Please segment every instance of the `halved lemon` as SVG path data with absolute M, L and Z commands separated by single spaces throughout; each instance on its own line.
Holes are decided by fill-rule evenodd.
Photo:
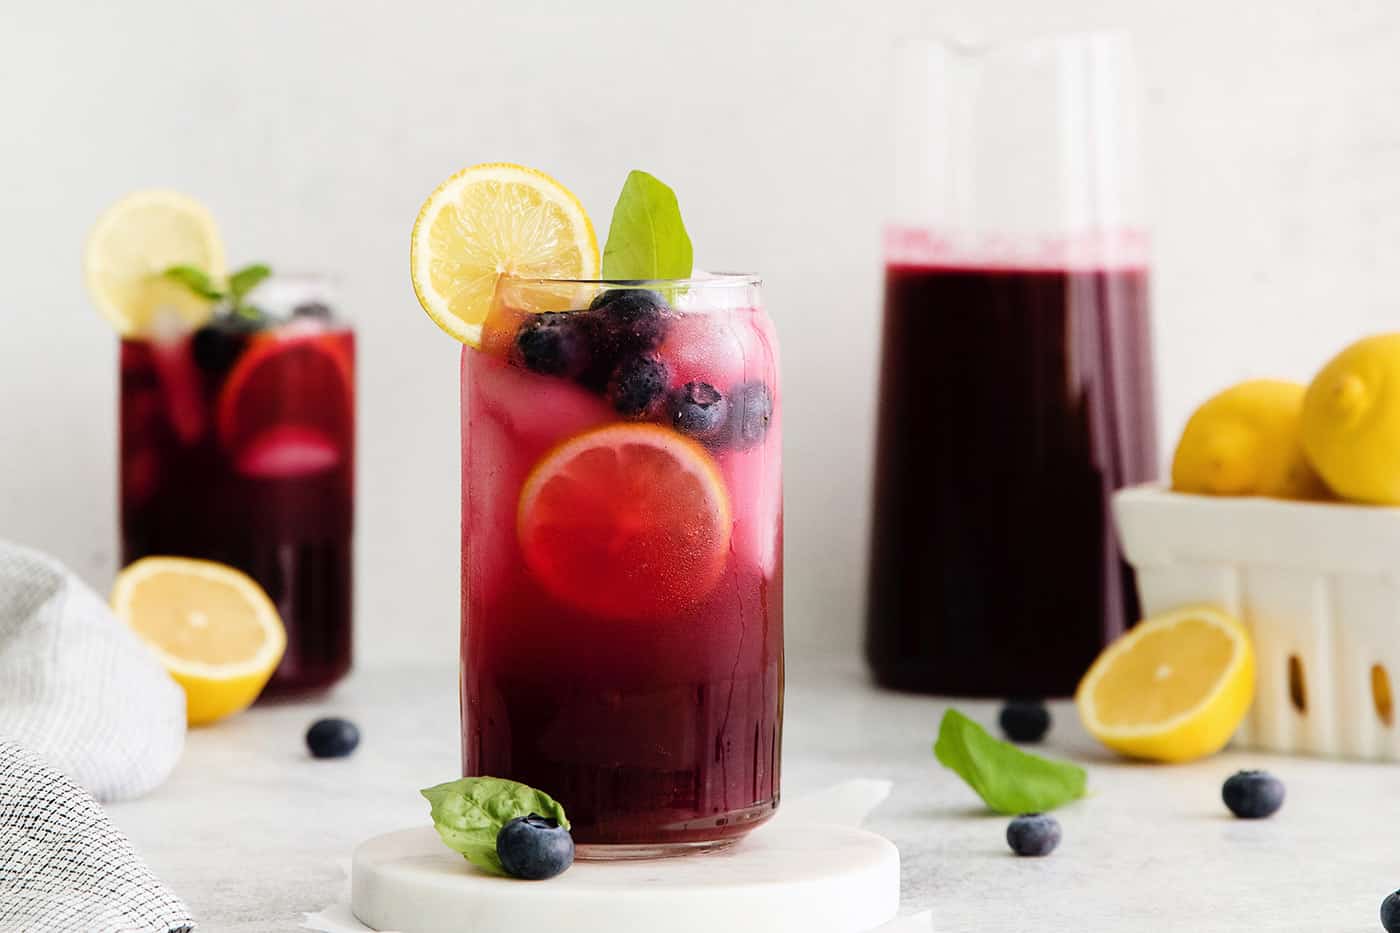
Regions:
M 170 266 L 193 265 L 217 280 L 225 274 L 224 249 L 212 217 L 204 206 L 186 195 L 166 190 L 147 190 L 129 194 L 101 214 L 88 237 L 83 262 L 87 287 L 98 307 L 124 337 L 146 333 L 159 311 L 167 309 L 193 326 L 207 319 L 213 303 L 160 276 Z
M 411 236 L 411 275 L 416 296 L 432 320 L 454 338 L 475 347 L 480 344 L 482 326 L 490 310 L 496 283 L 501 274 L 550 278 L 597 278 L 600 257 L 594 228 L 578 199 L 550 176 L 533 169 L 508 163 L 488 163 L 463 169 L 441 184 L 429 197 L 418 214 Z
M 285 627 L 271 599 L 251 577 L 224 564 L 179 557 L 150 557 L 136 561 L 119 573 L 110 599 L 114 610 L 157 654 L 168 672 L 186 690 L 188 722 L 193 725 L 211 722 L 245 709 L 257 698 L 286 650 Z
M 1228 742 L 1250 707 L 1255 689 L 1255 658 L 1248 633 L 1234 617 L 1215 607 L 1201 606 L 1180 609 L 1143 621 L 1102 652 L 1081 681 L 1075 699 L 1085 728 L 1109 748 L 1132 757 L 1170 762 L 1191 761 L 1217 752 Z
M 729 499 L 718 467 L 705 448 L 673 431 L 651 424 L 615 423 L 584 432 L 562 443 L 540 459 L 521 489 L 517 519 L 518 535 L 528 568 L 560 602 L 602 618 L 636 620 L 675 616 L 707 595 L 718 580 L 727 558 L 732 525 Z

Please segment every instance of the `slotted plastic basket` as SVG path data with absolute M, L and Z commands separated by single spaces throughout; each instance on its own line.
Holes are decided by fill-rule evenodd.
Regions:
M 1236 744 L 1279 752 L 1376 760 L 1400 760 L 1400 726 L 1396 722 L 1391 678 L 1400 677 L 1400 508 L 1183 495 L 1152 485 L 1123 490 L 1114 497 L 1114 512 L 1125 557 L 1134 568 L 1144 613 L 1149 615 L 1191 604 L 1216 604 L 1235 614 L 1250 630 L 1258 658 L 1256 700 L 1235 738 Z

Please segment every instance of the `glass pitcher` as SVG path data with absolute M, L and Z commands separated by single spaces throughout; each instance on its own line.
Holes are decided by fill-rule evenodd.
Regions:
M 1124 39 L 1094 34 L 979 46 L 933 42 L 907 43 L 896 56 L 895 205 L 885 235 L 885 301 L 867 627 L 867 657 L 878 682 L 903 690 L 987 697 L 1068 695 L 1100 649 L 1138 616 L 1133 581 L 1114 540 L 1109 503 L 1114 489 L 1154 477 L 1157 461 L 1146 236 L 1136 157 L 1131 53 Z

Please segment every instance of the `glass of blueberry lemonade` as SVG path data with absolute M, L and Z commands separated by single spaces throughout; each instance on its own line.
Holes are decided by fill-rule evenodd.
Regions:
M 650 174 L 633 171 L 623 186 L 603 251 L 581 202 L 553 178 L 522 165 L 490 163 L 464 168 L 430 194 L 414 226 L 410 262 L 416 295 L 430 319 L 464 345 L 461 352 L 462 508 L 461 742 L 464 775 L 514 780 L 548 794 L 566 809 L 580 858 L 647 858 L 682 854 L 735 843 L 778 807 L 783 703 L 781 397 L 776 336 L 755 275 L 696 273 L 675 193 Z
M 755 276 L 719 275 L 686 281 L 622 282 L 502 278 L 478 348 L 465 347 L 461 363 L 463 446 L 463 756 L 467 774 L 505 776 L 543 789 L 565 804 L 584 856 L 637 858 L 732 842 L 769 816 L 777 805 L 782 702 L 780 398 L 776 339 Z
M 265 277 L 260 266 L 243 272 L 246 294 L 226 293 L 197 327 L 168 315 L 142 333 L 126 335 L 120 345 L 120 462 L 122 557 L 124 564 L 149 555 L 176 555 L 214 560 L 239 568 L 258 581 L 277 605 L 287 629 L 287 650 L 263 695 L 325 688 L 343 676 L 351 664 L 351 590 L 355 408 L 355 344 L 353 331 L 333 308 L 327 282 L 313 278 Z M 212 279 L 189 267 L 172 277 L 197 290 L 210 290 Z

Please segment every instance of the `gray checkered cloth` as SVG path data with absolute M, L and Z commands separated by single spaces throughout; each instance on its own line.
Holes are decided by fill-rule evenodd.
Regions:
M 105 802 L 148 793 L 168 776 L 180 757 L 185 735 L 184 694 L 138 637 L 110 611 L 105 601 L 56 560 L 34 551 L 0 540 L 0 737 L 16 742 Z
M 0 738 L 0 931 L 7 933 L 58 933 L 183 933 L 195 928 L 186 906 L 154 876 L 91 795 L 17 745 Z

